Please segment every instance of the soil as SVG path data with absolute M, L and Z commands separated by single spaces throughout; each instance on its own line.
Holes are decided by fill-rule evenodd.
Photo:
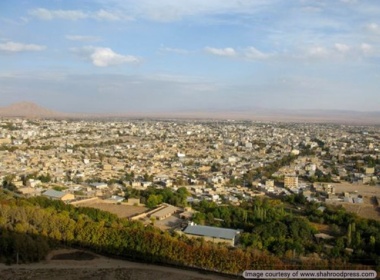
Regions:
M 353 204 L 355 203 L 335 203 L 333 204 L 341 205 L 348 211 L 356 213 L 360 217 L 372 219 L 380 221 L 380 207 L 374 205 L 372 201 L 371 201 L 374 196 L 380 197 L 380 186 L 371 186 L 360 184 L 341 183 L 339 184 L 333 184 L 336 189 L 336 193 L 347 192 L 357 192 L 363 196 L 363 203 Z
M 8 266 L 4 264 L 0 264 L 0 278 L 4 280 L 22 280 L 26 279 L 35 280 L 83 280 L 87 279 L 96 280 L 112 280 L 153 279 L 158 280 L 162 279 L 173 280 L 181 279 L 182 280 L 201 280 L 224 279 L 235 279 L 238 277 L 223 277 L 219 275 L 211 274 L 206 274 L 201 272 L 148 264 L 130 262 L 122 260 L 112 259 L 81 250 L 69 249 L 54 250 L 48 255 L 45 261 L 39 263 Z
M 117 204 L 105 203 L 97 201 L 98 202 L 90 202 L 78 204 L 79 207 L 89 207 L 94 208 L 105 211 L 115 214 L 120 218 L 128 218 L 141 213 L 145 212 L 149 209 L 148 208 L 141 206 L 132 206 L 120 204 Z
M 82 251 L 74 251 L 76 252 L 65 253 L 61 254 L 53 255 L 51 259 L 54 260 L 73 260 L 78 261 L 89 260 L 93 260 L 98 257 L 97 256 L 91 253 L 86 252 Z

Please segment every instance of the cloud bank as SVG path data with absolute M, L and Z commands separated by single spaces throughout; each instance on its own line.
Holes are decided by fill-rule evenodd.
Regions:
M 93 12 L 87 12 L 80 10 L 51 10 L 43 8 L 38 8 L 29 10 L 28 14 L 41 20 L 47 20 L 45 21 L 57 19 L 74 21 L 86 19 L 93 19 L 103 21 L 113 21 L 128 20 L 132 20 L 132 18 L 128 16 L 121 13 L 108 11 L 103 9 Z
M 33 44 L 27 44 L 9 41 L 5 43 L 0 43 L 0 51 L 13 52 L 17 52 L 36 51 L 42 51 L 46 49 L 46 46 Z

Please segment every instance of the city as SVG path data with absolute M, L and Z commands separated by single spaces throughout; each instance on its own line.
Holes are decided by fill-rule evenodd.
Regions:
M 323 212 L 327 205 L 340 205 L 362 217 L 380 220 L 379 209 L 379 154 L 380 132 L 377 126 L 356 126 L 332 124 L 283 123 L 263 123 L 250 121 L 132 120 L 117 121 L 85 120 L 3 119 L 0 124 L 1 158 L 1 179 L 4 188 L 24 197 L 42 196 L 77 206 L 92 207 L 117 214 L 121 218 L 127 218 L 156 226 L 162 230 L 240 247 L 239 237 L 244 235 L 242 228 L 228 229 L 221 226 L 238 226 L 230 217 L 217 217 L 198 210 L 202 201 L 217 206 L 238 206 L 249 203 L 256 203 L 257 198 L 279 199 L 288 202 L 301 195 L 305 201 L 319 205 L 317 210 Z M 314 218 L 315 238 L 331 239 L 331 228 L 327 230 L 322 218 Z M 302 208 L 298 205 L 289 211 L 299 212 Z M 254 210 L 254 215 L 265 216 Z M 352 248 L 345 248 L 352 253 Z
M 144 0 L 4 1 L 0 4 L 0 214 L 0 279 L 163 279 L 167 280 L 264 278 L 268 279 L 313 277 L 318 279 L 335 278 L 374 279 L 380 273 L 380 105 L 379 101 L 380 45 L 380 2 L 368 0 L 248 0 L 212 1 Z
M 226 202 L 237 203 L 259 195 L 283 195 L 302 192 L 309 200 L 324 202 L 344 201 L 363 203 L 361 190 L 366 194 L 366 186 L 376 186 L 379 178 L 379 171 L 376 167 L 379 163 L 379 132 L 377 127 L 369 127 L 329 124 L 304 124 L 262 123 L 247 121 L 164 121 L 160 120 L 114 121 L 87 121 L 2 119 L 0 126 L 2 180 L 10 179 L 19 192 L 29 196 L 38 195 L 50 182 L 74 194 L 78 192 L 77 199 L 95 196 L 125 195 L 125 187 L 144 189 L 150 186 L 174 188 L 185 186 L 195 200 L 208 199 L 219 203 Z M 342 184 L 357 186 L 356 194 L 351 194 L 350 200 L 335 195 L 336 186 Z M 91 187 L 91 183 L 103 183 L 104 187 Z
M 243 199 L 248 199 L 257 195 L 297 193 L 303 191 L 309 199 L 324 201 L 331 198 L 317 196 L 319 181 L 325 185 L 342 182 L 357 185 L 376 185 L 379 178 L 379 170 L 375 167 L 379 161 L 379 132 L 377 127 L 369 127 L 327 124 L 306 124 L 260 123 L 248 121 L 162 121 L 148 120 L 126 121 L 77 121 L 5 119 L 0 124 L 1 155 L 3 159 L 1 166 L 2 180 L 11 176 L 13 184 L 19 191 L 28 195 L 37 195 L 40 186 L 46 186 L 42 181 L 52 183 L 72 192 L 83 192 L 78 197 L 105 196 L 112 190 L 115 195 L 122 194 L 123 188 L 110 188 L 115 182 L 120 181 L 123 187 L 146 188 L 151 185 L 174 188 L 186 186 L 195 199 L 211 199 L 219 203 L 223 200 L 238 203 Z M 101 188 L 97 193 L 86 189 L 94 182 L 107 184 L 105 188 Z M 124 177 L 126 173 L 133 174 L 127 181 Z M 326 194 L 335 192 L 330 190 Z

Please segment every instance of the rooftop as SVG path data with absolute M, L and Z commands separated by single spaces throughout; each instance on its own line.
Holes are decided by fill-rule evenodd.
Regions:
M 64 192 L 58 191 L 51 189 L 48 190 L 43 193 L 44 197 L 45 196 L 57 198 L 60 198 L 64 196 L 65 194 Z
M 195 225 L 188 225 L 186 229 L 183 231 L 187 234 L 191 234 L 193 235 L 206 236 L 216 238 L 226 239 L 230 239 L 230 240 L 234 239 L 236 235 L 240 233 L 238 230 L 223 228 L 207 226 Z

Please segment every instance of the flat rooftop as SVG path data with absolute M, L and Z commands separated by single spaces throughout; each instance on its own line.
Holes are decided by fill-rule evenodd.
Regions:
M 233 240 L 239 232 L 241 231 L 232 229 L 215 227 L 208 226 L 194 225 L 188 225 L 184 231 L 184 233 L 193 235 L 204 236 L 223 239 Z

